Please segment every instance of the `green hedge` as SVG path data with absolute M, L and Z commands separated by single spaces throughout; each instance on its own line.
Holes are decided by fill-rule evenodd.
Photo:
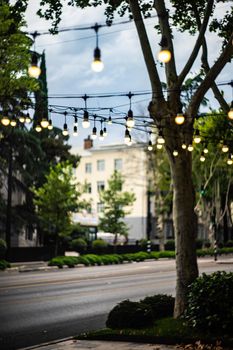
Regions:
M 3 260 L 0 260 L 0 270 L 5 270 L 6 268 L 10 268 L 11 266 L 11 264 L 5 260 L 1 259 Z

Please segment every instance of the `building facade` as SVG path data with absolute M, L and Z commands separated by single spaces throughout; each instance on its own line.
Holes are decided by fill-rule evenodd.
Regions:
M 147 147 L 144 143 L 134 144 L 130 146 L 123 144 L 119 144 L 97 147 L 92 147 L 92 141 L 90 138 L 85 140 L 83 149 L 76 152 L 81 156 L 81 160 L 76 172 L 76 179 L 82 184 L 86 183 L 86 192 L 84 198 L 91 201 L 91 208 L 90 212 L 85 211 L 74 215 L 74 221 L 87 226 L 98 226 L 98 218 L 103 208 L 103 203 L 101 203 L 99 195 L 100 191 L 107 188 L 108 181 L 112 174 L 116 170 L 122 173 L 124 180 L 122 191 L 132 191 L 135 195 L 136 199 L 131 208 L 131 213 L 124 218 L 129 228 L 129 242 L 134 242 L 144 238 L 148 238 L 148 186 Z

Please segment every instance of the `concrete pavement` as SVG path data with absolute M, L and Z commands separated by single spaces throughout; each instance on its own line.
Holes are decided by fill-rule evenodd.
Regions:
M 172 350 L 176 349 L 176 346 L 168 345 L 152 344 L 144 343 L 124 342 L 110 341 L 78 340 L 72 339 L 68 339 L 68 340 L 52 342 L 46 344 L 20 349 L 21 350 L 85 350 L 89 349 L 102 350 L 156 350 Z

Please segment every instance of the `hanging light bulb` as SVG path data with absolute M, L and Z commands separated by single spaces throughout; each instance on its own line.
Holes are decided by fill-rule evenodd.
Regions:
M 181 149 L 185 149 L 183 150 L 187 149 L 187 145 L 183 142 L 181 147 L 183 148 Z
M 200 157 L 200 161 L 203 162 L 204 162 L 206 158 L 205 159 L 204 153 L 203 151 Z
M 228 112 L 228 118 L 231 120 L 233 120 L 233 100 L 231 103 L 230 110 Z
M 185 119 L 184 115 L 180 112 L 179 114 L 178 112 L 175 118 L 175 123 L 178 125 L 182 125 L 184 123 Z
M 133 113 L 131 109 L 129 109 L 126 121 L 126 125 L 130 128 L 132 128 L 135 124 L 134 118 L 133 117 Z
M 10 124 L 13 128 L 14 127 L 17 125 L 17 120 L 14 114 L 10 122 Z
M 187 148 L 188 151 L 191 152 L 193 151 L 193 145 L 191 144 L 189 144 Z
M 194 136 L 194 139 L 193 139 L 196 144 L 200 143 L 201 141 L 201 139 L 200 134 L 198 129 L 197 129 Z
M 10 120 L 7 111 L 2 117 L 1 122 L 4 126 L 8 126 L 10 124 Z
M 25 117 L 22 113 L 19 117 L 19 121 L 22 123 L 26 122 L 25 121 Z
M 99 140 L 103 141 L 104 139 L 103 131 L 101 128 L 99 136 Z
M 78 126 L 78 118 L 76 114 L 74 117 L 74 125 L 77 126 Z
M 124 140 L 126 144 L 130 141 L 131 137 L 130 138 L 130 133 L 128 129 L 129 128 L 126 128 L 125 133 Z
M 158 135 L 157 142 L 159 144 L 164 144 L 165 143 L 165 139 L 164 138 L 161 130 L 160 130 Z
M 163 35 L 161 42 L 159 44 L 161 47 L 161 49 L 159 53 L 158 52 L 158 57 L 159 61 L 163 62 L 164 63 L 168 63 L 171 59 L 171 53 L 169 49 L 168 50 L 168 45 L 167 38 L 164 36 Z
M 157 142 L 156 147 L 157 149 L 161 150 L 163 147 L 163 145 L 158 143 Z
M 228 145 L 224 144 L 223 144 L 222 148 L 222 152 L 226 153 L 227 151 L 228 153 L 229 149 Z
M 232 165 L 233 163 L 233 161 L 231 153 L 229 153 L 227 163 L 228 165 Z
M 38 123 L 35 128 L 35 129 L 38 133 L 42 131 L 42 128 L 40 124 Z
M 204 154 L 207 154 L 209 152 L 207 147 L 206 146 L 203 150 Z
M 31 64 L 28 69 L 28 73 L 30 77 L 34 78 L 38 78 L 41 72 L 40 66 L 39 68 L 38 65 L 38 60 L 37 55 L 34 51 L 33 55 L 32 53 Z
M 93 140 L 97 138 L 97 128 L 94 126 L 92 130 L 92 134 L 91 137 Z
M 107 130 L 105 126 L 103 129 L 103 136 L 106 137 L 107 135 Z
M 112 123 L 112 119 L 110 115 L 108 118 L 107 124 L 111 125 Z
M 40 123 L 42 127 L 43 128 L 47 128 L 49 124 L 49 122 L 47 118 L 42 118 L 41 122 Z
M 175 150 L 173 152 L 173 156 L 176 157 L 177 157 L 179 153 L 177 152 L 179 151 Z
M 49 121 L 48 130 L 52 130 L 53 128 L 52 119 L 49 119 Z
M 151 140 L 149 140 L 148 145 L 148 151 L 152 151 L 153 149 L 152 143 Z
M 29 113 L 27 113 L 25 118 L 25 122 L 28 124 L 31 123 L 31 119 Z
M 68 128 L 67 123 L 64 123 L 63 127 L 63 131 L 62 132 L 63 136 L 68 136 Z
M 89 118 L 89 114 L 85 109 L 84 112 L 82 123 L 83 128 L 89 128 L 90 124 Z
M 74 137 L 78 136 L 78 130 L 77 125 L 74 125 L 73 130 L 73 136 L 76 136 Z
M 103 70 L 104 66 L 104 65 L 101 59 L 101 52 L 98 46 L 98 31 L 101 26 L 96 23 L 94 27 L 92 28 L 95 30 L 96 36 L 96 48 L 94 50 L 94 59 L 91 65 L 93 71 L 97 72 L 101 72 Z

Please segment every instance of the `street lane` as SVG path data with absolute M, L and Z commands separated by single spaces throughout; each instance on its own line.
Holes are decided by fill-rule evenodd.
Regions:
M 114 305 L 124 299 L 138 300 L 146 296 L 160 293 L 175 294 L 175 265 L 174 260 L 162 260 L 158 261 L 107 266 L 86 267 L 45 272 L 11 273 L 1 273 L 0 278 L 0 313 L 1 317 L 0 342 L 0 350 L 17 349 L 21 347 L 69 336 L 85 331 L 99 328 L 104 326 L 107 314 Z M 217 264 L 210 259 L 202 259 L 199 264 L 200 272 L 204 271 L 208 273 L 217 270 L 233 271 L 233 264 Z

